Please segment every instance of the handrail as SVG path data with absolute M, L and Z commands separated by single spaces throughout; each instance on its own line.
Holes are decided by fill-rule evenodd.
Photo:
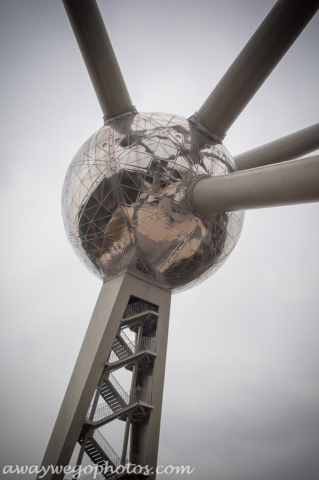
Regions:
M 125 333 L 123 329 L 121 329 L 120 334 L 121 337 L 124 341 L 127 346 L 132 352 L 133 353 L 135 353 L 135 345 L 133 343 Z
M 98 429 L 94 430 L 93 438 L 98 444 L 103 451 L 111 462 L 117 467 L 117 466 L 121 465 L 121 460 L 120 458 L 113 449 L 104 437 L 100 432 Z
M 125 406 L 124 404 L 123 409 L 129 402 L 129 396 L 124 390 L 112 374 L 111 373 L 108 379 L 108 380 L 112 385 L 114 387 L 118 394 L 119 399 L 121 404 L 124 402 Z
M 150 405 L 151 403 L 151 398 L 152 392 L 143 388 L 144 387 L 138 386 L 137 387 L 133 389 L 130 393 L 130 399 L 129 403 L 130 405 L 141 401 Z
M 139 344 L 137 351 L 148 350 L 149 350 L 155 353 L 156 351 L 156 338 L 154 337 L 142 337 Z
M 91 419 L 93 422 L 97 422 L 105 418 L 114 414 L 113 410 L 110 408 L 106 402 L 100 403 L 102 404 L 97 405 L 95 410 L 93 419 Z M 91 405 L 86 416 L 86 419 L 90 419 L 90 417 L 92 407 Z
M 118 356 L 117 356 L 113 350 L 111 350 L 111 352 L 109 356 L 108 361 L 110 363 L 114 363 L 120 360 Z
M 145 466 L 146 464 L 146 458 L 143 456 L 139 454 L 133 453 L 131 453 L 130 457 L 130 463 L 133 464 L 140 466 Z M 129 463 L 128 461 L 127 463 Z
M 157 313 L 158 313 L 159 309 L 159 307 L 155 305 L 145 301 L 140 301 L 130 304 L 128 304 L 123 315 L 123 319 L 148 311 L 153 311 Z
M 155 353 L 156 351 L 156 338 L 154 337 L 142 337 L 138 346 L 139 347 L 135 347 L 132 343 L 134 350 L 130 347 L 134 354 L 144 350 L 149 350 Z M 113 350 L 112 350 L 109 356 L 108 362 L 110 363 L 114 363 L 120 360 L 120 359 Z M 132 353 L 127 352 L 127 356 L 133 355 L 132 354 Z
M 127 392 L 127 396 L 128 400 L 127 404 L 123 405 L 121 402 L 122 410 L 128 406 L 138 402 L 143 402 L 147 404 L 151 405 L 152 392 L 143 388 L 143 387 L 138 386 L 131 391 L 133 392 Z M 107 404 L 108 403 L 103 402 L 97 406 L 94 414 L 93 421 L 96 423 L 118 412 L 114 412 Z M 88 419 L 90 418 L 91 406 L 86 417 Z

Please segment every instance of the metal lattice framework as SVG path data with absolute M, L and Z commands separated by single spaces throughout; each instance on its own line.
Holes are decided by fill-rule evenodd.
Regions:
M 76 464 L 81 465 L 85 453 L 95 465 L 110 468 L 104 470 L 100 478 L 155 478 L 155 473 L 149 474 L 148 467 L 156 469 L 171 292 L 189 288 L 207 278 L 221 266 L 235 246 L 243 226 L 244 210 L 319 201 L 319 156 L 300 157 L 319 149 L 319 123 L 233 158 L 222 143 L 227 131 L 319 8 L 319 2 L 311 0 L 279 0 L 199 110 L 187 120 L 173 115 L 138 113 L 131 100 L 95 0 L 62 0 L 69 18 L 102 109 L 105 123 L 81 148 L 72 161 L 66 176 L 63 192 L 63 214 L 66 231 L 74 250 L 90 271 L 102 278 L 104 283 L 43 461 L 43 465 L 67 465 L 77 442 L 81 445 Z M 106 424 L 119 420 L 125 422 L 122 453 L 118 455 L 99 430 Z M 131 373 L 131 387 L 127 393 L 113 375 L 122 367 Z M 131 463 L 139 466 L 139 474 L 128 473 Z M 45 478 L 52 478 L 49 472 Z

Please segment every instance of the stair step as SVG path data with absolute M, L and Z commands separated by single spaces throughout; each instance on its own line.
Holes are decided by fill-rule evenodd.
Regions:
M 123 332 L 122 335 L 118 335 L 115 339 L 113 343 L 112 349 L 119 359 L 122 359 L 128 356 L 133 354 L 132 350 L 125 339 L 125 335 Z
M 104 383 L 101 390 L 101 395 L 109 406 L 114 412 L 118 411 L 124 408 L 126 404 L 124 400 L 118 395 L 117 396 L 106 383 Z
M 108 462 L 108 465 L 115 467 L 120 461 L 118 456 L 106 441 L 99 431 L 95 431 L 93 438 L 89 438 L 85 446 L 85 451 L 93 463 L 96 465 L 103 467 L 105 466 L 105 462 Z M 114 478 L 114 473 L 108 472 L 102 475 L 107 479 Z M 84 433 L 82 432 L 78 440 L 79 444 L 82 445 L 85 437 Z M 98 434 L 97 438 L 94 437 L 97 432 Z M 115 455 L 116 460 L 114 463 L 114 456 Z M 112 455 L 110 456 L 109 449 Z M 105 450 L 106 445 L 107 449 Z

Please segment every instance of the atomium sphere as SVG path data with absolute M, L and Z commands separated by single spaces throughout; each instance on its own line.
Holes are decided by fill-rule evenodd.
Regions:
M 234 161 L 224 146 L 203 135 L 185 119 L 174 115 L 154 113 L 150 114 L 134 114 L 113 119 L 87 140 L 77 153 L 69 166 L 63 187 L 62 208 L 65 227 L 69 240 L 75 251 L 91 272 L 106 281 L 126 272 L 170 291 L 179 291 L 193 286 L 203 281 L 216 271 L 226 260 L 238 241 L 243 224 L 244 212 L 221 213 L 209 218 L 199 218 L 190 211 L 186 199 L 187 186 L 194 177 L 200 175 L 219 176 L 237 170 Z

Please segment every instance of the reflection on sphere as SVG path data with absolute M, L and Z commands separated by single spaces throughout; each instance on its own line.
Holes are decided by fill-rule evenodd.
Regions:
M 79 257 L 93 273 L 104 280 L 110 279 L 122 272 L 126 272 L 169 290 L 179 291 L 197 284 L 209 277 L 222 265 L 237 243 L 243 224 L 243 212 L 222 213 L 209 218 L 198 218 L 191 213 L 186 202 L 186 191 L 188 183 L 197 175 L 223 175 L 236 170 L 235 163 L 226 148 L 201 134 L 182 117 L 155 113 L 149 114 L 136 114 L 114 120 L 100 129 L 81 147 L 69 166 L 63 188 L 62 207 L 64 222 L 69 240 Z

